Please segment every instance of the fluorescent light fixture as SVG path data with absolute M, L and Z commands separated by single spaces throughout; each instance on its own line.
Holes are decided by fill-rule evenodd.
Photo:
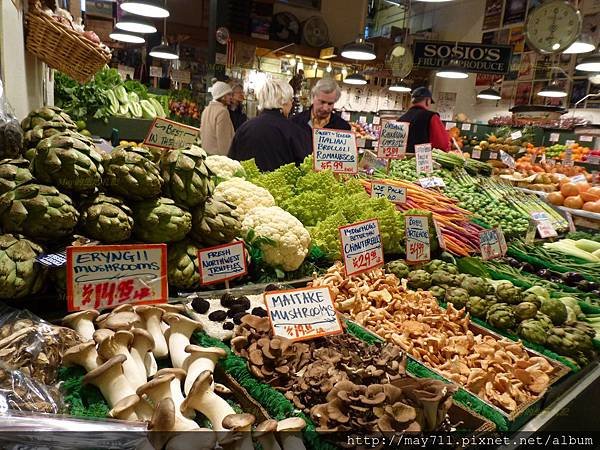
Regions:
M 596 54 L 591 56 L 583 58 L 580 63 L 576 65 L 576 70 L 592 72 L 600 72 L 600 54 Z
M 129 13 L 152 18 L 162 18 L 169 17 L 170 13 L 163 5 L 162 0 L 124 0 L 124 2 L 120 5 L 122 10 Z
M 141 44 L 146 42 L 143 36 L 132 33 L 125 32 L 117 29 L 115 29 L 109 36 L 112 40 L 129 43 L 136 44 Z
M 547 85 L 540 91 L 536 95 L 544 97 L 561 98 L 565 97 L 568 95 L 566 91 L 558 85 L 558 84 L 555 80 Z
M 145 19 L 139 16 L 129 15 L 124 15 L 121 20 L 116 23 L 116 28 L 126 31 L 137 33 L 143 33 L 145 34 L 154 33 L 158 30 L 152 23 Z
M 180 59 L 176 49 L 166 44 L 166 43 L 163 39 L 161 45 L 153 47 L 150 52 L 149 55 L 154 58 L 170 60 L 175 60 Z
M 343 50 L 342 48 L 341 56 L 348 59 L 361 60 L 372 60 L 376 59 L 375 49 L 374 44 L 366 42 L 362 37 L 356 40 L 355 42 L 344 45 Z
M 392 84 L 389 88 L 390 91 L 397 92 L 411 92 L 412 89 L 405 83 L 401 81 L 402 82 L 396 82 Z
M 354 85 L 363 85 L 367 84 L 367 81 L 361 74 L 355 73 L 344 79 L 344 83 Z
M 500 100 L 501 96 L 499 92 L 491 87 L 481 91 L 477 94 L 477 98 L 481 99 L 490 100 Z
M 436 73 L 437 77 L 453 79 L 463 79 L 468 78 L 468 74 L 463 68 L 456 64 L 450 64 L 441 68 L 441 70 Z

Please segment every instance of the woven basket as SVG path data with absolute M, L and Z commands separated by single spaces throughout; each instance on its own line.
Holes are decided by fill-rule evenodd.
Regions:
M 95 73 L 102 69 L 111 60 L 111 54 L 104 51 L 96 44 L 83 37 L 80 33 L 72 29 L 41 12 L 37 7 L 29 11 L 26 17 L 28 25 L 26 45 L 28 51 L 39 58 L 52 68 L 62 72 L 81 83 L 89 81 Z

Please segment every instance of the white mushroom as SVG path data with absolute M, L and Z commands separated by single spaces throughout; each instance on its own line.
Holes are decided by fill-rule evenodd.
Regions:
M 135 312 L 141 317 L 144 322 L 144 327 L 153 337 L 155 345 L 153 352 L 155 358 L 164 358 L 168 356 L 168 347 L 161 326 L 163 313 L 163 309 L 150 305 L 141 305 L 135 308 Z
M 185 398 L 182 392 L 181 386 L 182 380 L 186 379 L 186 371 L 182 369 L 174 368 L 165 368 L 158 371 L 154 376 L 156 378 L 163 375 L 173 374 L 174 377 L 170 384 L 171 396 L 175 405 L 176 410 L 179 411 L 181 410 L 181 406 Z M 184 416 L 193 419 L 195 416 L 195 411 L 192 409 L 185 411 L 181 411 Z
M 208 418 L 212 425 L 212 429 L 216 431 L 225 431 L 223 424 L 223 419 L 227 416 L 236 413 L 225 400 L 214 393 L 213 388 L 213 377 L 211 371 L 204 371 L 198 377 L 194 383 L 189 393 L 185 399 L 181 407 L 181 411 L 185 411 L 190 408 L 198 411 Z
M 275 433 L 277 430 L 277 421 L 272 419 L 264 421 L 258 425 L 253 433 L 253 436 L 258 443 L 262 446 L 263 450 L 281 450 L 281 448 L 275 437 Z
M 154 341 L 151 335 L 145 330 L 141 328 L 134 328 L 131 332 L 133 335 L 133 340 L 131 346 L 130 352 L 133 358 L 139 366 L 139 370 L 143 372 L 146 376 L 144 381 L 155 373 L 150 374 L 146 366 L 146 358 L 148 355 L 152 356 L 151 352 L 154 345 Z M 154 360 L 154 366 L 156 369 L 156 363 Z
M 220 358 L 224 358 L 227 354 L 225 350 L 217 347 L 202 347 L 194 345 L 187 345 L 184 352 L 189 353 L 183 364 L 183 369 L 187 371 L 187 375 L 184 385 L 184 393 L 187 395 L 190 391 L 193 384 L 199 374 L 207 370 L 213 373 L 217 362 Z
M 155 378 L 141 386 L 136 391 L 137 395 L 141 396 L 146 395 L 152 401 L 154 405 L 158 405 L 163 400 L 168 398 L 173 401 L 170 384 L 176 376 L 173 374 L 168 374 Z M 174 429 L 179 431 L 194 430 L 200 428 L 196 422 L 185 417 L 183 415 L 179 410 L 175 409 L 175 422 Z
M 136 394 L 134 389 L 129 382 L 123 371 L 123 364 L 126 360 L 125 355 L 118 355 L 111 358 L 102 365 L 86 374 L 81 382 L 84 384 L 92 384 L 98 387 L 110 407 L 114 407 L 119 401 L 126 397 Z
M 95 342 L 91 340 L 70 348 L 63 354 L 63 363 L 65 366 L 78 365 L 84 367 L 87 373 L 99 367 L 101 361 L 97 352 Z
M 84 310 L 65 316 L 62 321 L 63 325 L 71 328 L 78 332 L 86 340 L 91 340 L 95 329 L 93 320 L 99 316 L 99 312 L 96 310 Z
M 255 416 L 245 413 L 243 414 L 233 414 L 226 416 L 223 420 L 223 427 L 230 431 L 229 432 L 225 439 L 221 440 L 220 443 L 224 449 L 233 450 L 254 450 L 251 432 L 251 427 L 255 420 Z
M 184 360 L 188 355 L 185 351 L 186 346 L 190 344 L 190 337 L 195 330 L 203 328 L 201 324 L 183 315 L 172 313 L 163 314 L 163 320 L 169 324 L 168 342 L 169 352 L 171 358 L 172 366 L 178 368 L 182 368 Z
M 138 395 L 134 394 L 135 395 L 128 396 L 119 401 L 108 413 L 109 417 L 122 420 L 133 421 L 137 421 L 138 417 L 135 411 L 136 406 L 141 399 Z
M 107 360 L 112 357 L 118 355 L 122 355 L 126 357 L 123 367 L 124 374 L 135 389 L 143 384 L 147 381 L 145 370 L 141 370 L 131 353 L 129 349 L 133 339 L 133 334 L 128 331 L 121 330 L 116 332 L 112 335 L 107 337 L 98 344 L 98 352 L 101 357 Z
M 301 417 L 292 417 L 279 421 L 277 427 L 277 431 L 282 444 L 282 448 L 286 450 L 306 450 L 300 431 L 306 427 L 306 423 Z

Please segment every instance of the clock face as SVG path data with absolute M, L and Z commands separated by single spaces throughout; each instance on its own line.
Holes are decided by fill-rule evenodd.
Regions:
M 543 53 L 558 53 L 563 51 L 571 45 L 580 34 L 582 22 L 581 16 L 579 12 L 575 7 L 563 0 L 552 0 L 542 4 L 529 13 L 528 19 L 526 25 L 526 37 L 529 45 Z
M 392 47 L 386 58 L 386 67 L 391 70 L 394 77 L 403 78 L 409 75 L 413 66 L 413 56 L 411 50 L 399 44 Z

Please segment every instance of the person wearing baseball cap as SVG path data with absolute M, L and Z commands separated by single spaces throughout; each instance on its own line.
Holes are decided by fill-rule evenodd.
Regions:
M 414 153 L 414 146 L 420 144 L 431 143 L 432 147 L 445 151 L 449 151 L 450 147 L 450 143 L 449 136 L 440 118 L 439 114 L 430 110 L 430 106 L 434 103 L 431 91 L 426 87 L 418 87 L 413 90 L 411 96 L 411 101 L 412 105 L 407 112 L 397 120 L 410 123 L 407 147 L 406 151 L 410 153 Z
M 217 155 L 227 155 L 234 135 L 234 128 L 229 114 L 228 107 L 231 103 L 232 99 L 232 89 L 230 85 L 221 81 L 216 81 L 211 88 L 212 101 L 206 107 L 203 111 L 201 117 L 200 135 L 202 147 L 207 153 Z

